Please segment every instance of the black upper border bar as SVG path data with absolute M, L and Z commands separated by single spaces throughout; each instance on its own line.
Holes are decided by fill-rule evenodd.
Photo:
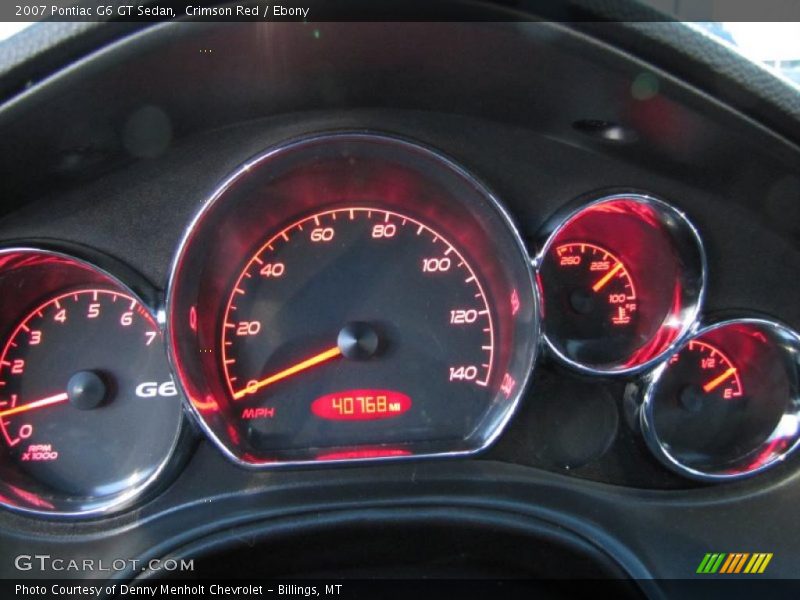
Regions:
M 12 0 L 0 4 L 0 21 L 14 22 L 37 21 L 70 22 L 155 22 L 186 19 L 210 22 L 318 22 L 331 21 L 412 22 L 416 21 L 463 22 L 491 21 L 502 22 L 526 21 L 579 22 L 665 22 L 678 21 L 701 22 L 713 21 L 800 22 L 800 2 L 795 0 L 423 0 L 235 0 L 226 2 L 203 0 Z

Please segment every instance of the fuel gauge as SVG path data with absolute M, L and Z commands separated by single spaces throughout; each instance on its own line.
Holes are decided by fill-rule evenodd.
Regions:
M 797 446 L 800 435 L 800 397 L 798 393 L 798 338 L 791 330 L 771 322 L 753 318 L 724 322 L 704 329 L 691 339 L 651 376 L 640 415 L 645 436 L 652 450 L 670 468 L 696 479 L 714 480 L 735 478 L 758 472 L 780 461 Z
M 683 386 L 678 393 L 678 398 L 682 407 L 689 411 L 700 411 L 706 404 L 720 400 L 728 401 L 742 397 L 744 392 L 738 367 L 720 350 L 712 344 L 698 340 L 691 340 L 684 351 L 673 356 L 669 362 L 673 371 L 681 371 L 681 379 L 690 382 Z M 727 406 L 735 406 L 734 402 L 729 402 Z

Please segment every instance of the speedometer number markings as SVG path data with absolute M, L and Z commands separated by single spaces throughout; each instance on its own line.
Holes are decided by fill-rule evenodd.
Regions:
M 234 284 L 225 313 L 221 347 L 221 364 L 231 397 L 236 401 L 264 392 L 266 388 L 294 376 L 301 376 L 310 369 L 326 368 L 326 363 L 342 354 L 334 347 L 307 358 L 299 357 L 296 363 L 275 368 L 274 373 L 253 372 L 239 362 L 240 355 L 247 350 L 242 345 L 245 338 L 272 337 L 279 324 L 263 314 L 259 307 L 277 288 L 268 286 L 297 285 L 287 279 L 292 272 L 301 274 L 307 269 L 305 244 L 329 248 L 335 254 L 341 235 L 354 242 L 356 238 L 374 244 L 396 244 L 409 253 L 421 247 L 424 253 L 418 263 L 422 277 L 441 278 L 456 290 L 473 290 L 456 295 L 471 299 L 470 305 L 459 304 L 441 312 L 443 324 L 453 328 L 475 328 L 483 340 L 469 351 L 481 354 L 482 360 L 448 365 L 443 376 L 448 383 L 463 383 L 486 388 L 491 378 L 494 359 L 494 329 L 491 312 L 480 282 L 464 257 L 442 235 L 412 217 L 377 208 L 349 207 L 314 214 L 292 224 L 271 237 L 249 260 Z M 247 418 L 273 418 L 276 406 L 265 410 L 246 411 Z M 505 396 L 510 395 L 513 384 L 503 379 Z M 332 341 L 338 332 L 335 326 L 327 334 Z M 327 259 L 316 252 L 312 262 Z M 335 298 L 319 298 L 323 306 Z M 279 359 L 270 356 L 263 356 L 271 364 Z M 248 382 L 237 388 L 237 381 Z

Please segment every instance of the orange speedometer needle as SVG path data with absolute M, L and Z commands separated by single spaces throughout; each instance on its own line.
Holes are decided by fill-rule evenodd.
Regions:
M 67 393 L 61 393 L 32 402 L 27 403 L 23 405 L 8 409 L 4 411 L 0 411 L 0 419 L 18 414 L 64 402 L 69 399 Z
M 274 374 L 250 384 L 243 389 L 233 394 L 233 398 L 237 400 L 248 394 L 251 394 L 260 389 L 317 365 L 342 355 L 339 346 L 335 346 Z
M 617 262 L 615 266 L 593 285 L 592 288 L 594 292 L 598 292 L 620 271 L 623 267 L 622 262 Z
M 736 367 L 731 367 L 717 377 L 705 384 L 703 387 L 704 392 L 708 393 L 712 391 L 720 385 L 729 377 L 736 373 Z

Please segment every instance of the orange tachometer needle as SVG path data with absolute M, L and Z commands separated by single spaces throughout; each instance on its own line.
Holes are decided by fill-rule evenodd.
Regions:
M 249 385 L 243 389 L 233 394 L 233 399 L 239 399 L 258 390 L 271 384 L 289 377 L 324 362 L 337 357 L 342 354 L 339 347 L 335 346 L 316 355 L 281 371 Z
M 730 367 L 730 368 L 717 377 L 705 384 L 703 387 L 704 392 L 708 393 L 712 391 L 721 384 L 729 377 L 735 374 L 737 370 L 735 367 Z
M 617 262 L 615 266 L 593 285 L 592 288 L 594 292 L 598 292 L 620 271 L 623 267 L 622 262 Z
M 0 418 L 11 416 L 32 410 L 64 402 L 69 399 L 67 393 L 62 393 L 52 396 L 9 409 L 0 412 Z

